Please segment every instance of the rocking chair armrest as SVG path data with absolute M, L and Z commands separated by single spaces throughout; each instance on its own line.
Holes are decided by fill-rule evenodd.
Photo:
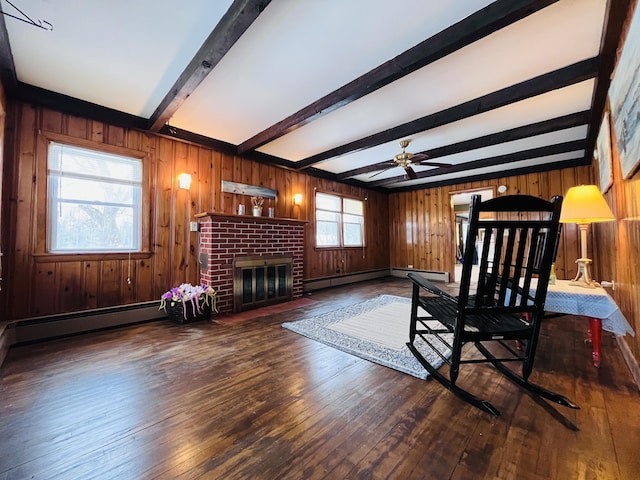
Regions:
M 440 289 L 435 285 L 431 282 L 423 277 L 415 273 L 408 273 L 407 276 L 416 284 L 425 290 L 429 292 L 457 303 L 458 299 L 455 297 Z

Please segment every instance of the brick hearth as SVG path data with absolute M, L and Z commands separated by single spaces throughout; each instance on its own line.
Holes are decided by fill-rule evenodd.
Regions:
M 203 213 L 196 215 L 200 223 L 200 252 L 208 257 L 206 269 L 201 266 L 200 278 L 202 283 L 213 287 L 217 292 L 217 306 L 220 313 L 233 312 L 233 258 L 251 255 L 293 255 L 292 271 L 293 277 L 293 298 L 301 298 L 303 291 L 304 226 L 306 222 L 290 219 L 219 214 L 215 213 Z

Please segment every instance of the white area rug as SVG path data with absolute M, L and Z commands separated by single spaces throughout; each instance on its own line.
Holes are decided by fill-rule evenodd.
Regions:
M 327 327 L 338 332 L 378 344 L 378 345 L 396 350 L 402 350 L 409 338 L 409 324 L 411 304 L 407 302 L 392 301 L 392 302 L 356 316 L 346 318 L 341 321 L 327 325 Z
M 388 295 L 381 296 L 318 316 L 294 322 L 282 323 L 283 327 L 312 339 L 365 359 L 423 379 L 427 377 L 428 373 L 411 353 L 406 345 L 409 338 L 411 300 L 407 298 Z M 424 356 L 437 367 L 443 363 L 442 359 L 425 343 L 418 339 L 415 344 Z M 444 346 L 441 351 L 446 351 Z

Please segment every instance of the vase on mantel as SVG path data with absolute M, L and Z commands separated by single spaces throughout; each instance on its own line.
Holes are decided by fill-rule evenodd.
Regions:
M 253 206 L 252 210 L 253 214 L 253 216 L 262 216 L 262 206 Z

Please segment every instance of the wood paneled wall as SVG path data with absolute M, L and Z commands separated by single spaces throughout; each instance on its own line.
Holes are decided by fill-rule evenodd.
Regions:
M 635 363 L 631 365 L 636 381 L 640 383 L 640 324 L 640 171 L 636 172 L 631 178 L 623 180 L 615 130 L 612 124 L 611 132 L 613 185 L 604 195 L 616 218 L 616 222 L 594 225 L 596 233 L 596 248 L 594 256 L 594 263 L 603 280 L 615 280 L 615 290 L 610 292 L 616 302 L 636 333 L 634 337 L 627 335 L 622 339 L 627 345 Z M 637 1 L 631 3 L 626 24 L 627 30 L 635 8 L 640 8 Z M 620 40 L 619 49 L 620 53 L 625 37 Z
M 612 146 L 614 183 L 605 196 L 617 221 L 593 225 L 595 232 L 595 249 L 593 254 L 594 264 L 601 275 L 598 279 L 615 281 L 615 290 L 609 291 L 636 333 L 635 337 L 627 336 L 623 337 L 636 362 L 640 364 L 640 174 L 636 174 L 632 179 L 622 180 L 618 150 L 614 139 Z
M 7 121 L 7 148 L 5 154 L 5 190 L 2 202 L 3 217 L 7 217 L 3 234 L 3 248 L 11 255 L 5 255 L 5 288 L 1 293 L 2 307 L 9 320 L 157 300 L 169 288 L 183 282 L 198 283 L 198 234 L 189 230 L 189 222 L 195 220 L 193 215 L 204 211 L 234 213 L 241 198 L 237 195 L 221 192 L 221 181 L 226 180 L 277 189 L 278 201 L 271 201 L 277 217 L 307 220 L 304 279 L 311 279 L 389 267 L 387 195 L 248 160 L 207 148 L 140 131 L 125 129 L 10 100 Z M 143 152 L 149 184 L 150 200 L 147 213 L 149 221 L 149 252 L 136 254 L 55 256 L 46 253 L 46 169 L 46 135 L 67 137 L 98 147 L 106 145 Z M 313 202 L 315 189 L 366 199 L 367 230 L 365 234 L 367 248 L 319 250 L 314 249 Z M 177 176 L 184 172 L 191 173 L 193 180 L 190 191 L 178 189 Z M 294 207 L 292 200 L 294 193 L 303 193 L 303 205 Z M 131 276 L 131 285 L 125 280 Z
M 498 185 L 507 185 L 507 190 L 504 195 L 524 194 L 531 195 L 549 200 L 553 195 L 564 195 L 569 188 L 576 185 L 592 183 L 592 167 L 584 166 L 553 171 L 481 181 L 417 191 L 391 194 L 389 198 L 391 268 L 406 268 L 412 264 L 414 269 L 450 272 L 450 278 L 454 278 L 455 259 L 454 232 L 454 215 L 451 205 L 451 194 L 482 189 L 494 189 L 494 195 L 499 195 L 496 190 Z M 556 262 L 556 271 L 558 278 L 573 278 L 576 273 L 575 259 L 579 258 L 579 235 L 577 227 L 571 224 L 564 225 Z

